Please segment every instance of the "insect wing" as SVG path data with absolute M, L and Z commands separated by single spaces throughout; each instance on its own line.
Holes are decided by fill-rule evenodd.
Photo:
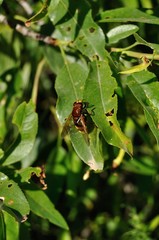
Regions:
M 86 122 L 84 115 L 81 115 L 80 120 L 82 127 L 82 131 L 81 132 L 83 135 L 88 145 L 89 143 L 89 138 L 87 129 Z
M 62 130 L 61 136 L 64 138 L 69 132 L 72 124 L 72 114 L 70 114 L 66 120 Z

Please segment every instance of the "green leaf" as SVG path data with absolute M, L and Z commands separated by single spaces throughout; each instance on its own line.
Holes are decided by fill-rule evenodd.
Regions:
M 153 57 L 154 60 L 155 58 L 155 54 L 158 54 L 159 52 L 159 44 L 152 43 L 148 42 L 136 33 L 134 33 L 134 37 L 137 43 L 140 44 L 147 46 L 154 50 L 154 54 L 155 53 Z M 157 59 L 158 61 L 158 57 L 157 55 Z
M 89 102 L 89 104 L 94 106 L 94 114 L 91 116 L 97 127 L 98 127 L 106 141 L 110 144 L 124 149 L 127 153 L 132 154 L 132 145 L 130 139 L 125 136 L 121 130 L 116 116 L 117 112 L 117 96 L 115 95 L 115 91 L 117 87 L 117 83 L 113 77 L 109 66 L 107 62 L 101 61 L 95 61 L 90 64 L 90 73 L 86 81 L 84 93 L 84 99 Z
M 88 75 L 88 69 L 83 66 L 76 63 L 72 64 L 67 64 L 61 71 L 56 80 L 56 90 L 58 95 L 57 112 L 60 121 L 63 125 L 65 123 L 65 119 L 70 117 L 69 116 L 72 111 L 74 101 L 83 100 L 83 96 L 84 84 L 86 79 Z M 72 143 L 75 150 L 81 159 L 91 167 L 91 169 L 96 170 L 101 170 L 103 167 L 103 159 L 100 154 L 98 145 L 95 145 L 98 133 L 95 131 L 89 136 L 90 140 L 90 144 L 88 144 L 86 140 L 85 135 L 78 131 L 75 127 L 73 123 L 71 123 L 70 131 L 69 131 Z
M 4 140 L 5 136 L 7 132 L 6 121 L 5 120 L 6 114 L 5 116 L 6 112 L 6 106 L 2 104 L 0 107 L 0 130 L 1 128 L 0 135 L 0 142 L 1 144 Z
M 40 172 L 41 174 L 42 170 L 40 167 L 30 167 L 22 169 L 16 171 L 16 175 L 20 178 L 20 182 L 22 183 L 27 182 L 29 183 L 29 181 L 33 175 L 37 175 L 35 176 L 40 177 Z
M 142 62 L 141 63 L 130 68 L 120 72 L 118 73 L 123 74 L 129 74 L 142 71 L 147 69 L 148 67 L 151 63 L 151 61 L 147 61 L 147 59 L 143 57 L 142 60 Z
M 89 142 L 86 140 L 84 135 L 75 128 L 75 126 L 70 129 L 70 136 L 72 143 L 73 146 L 78 155 L 92 170 L 97 171 L 97 170 L 99 171 L 103 169 L 104 161 L 103 157 L 102 157 L 100 152 L 99 137 L 99 132 L 96 128 L 90 133 L 88 135 Z
M 128 161 L 124 161 L 122 167 L 127 171 L 128 171 L 138 174 L 146 175 L 151 176 L 156 174 L 157 172 L 157 167 L 155 163 L 151 158 L 147 157 L 143 157 L 141 158 L 136 158 L 138 159 L 133 158 L 133 160 Z
M 71 64 L 67 64 L 65 65 L 57 76 L 55 86 L 58 97 L 57 108 L 56 106 L 58 116 L 61 123 L 64 124 L 66 117 L 67 119 L 72 110 L 73 104 L 75 101 L 82 100 L 83 98 L 84 83 L 88 75 L 88 68 L 84 65 L 82 65 L 75 63 Z
M 109 10 L 102 12 L 99 16 L 99 22 L 139 22 L 153 24 L 159 24 L 159 18 L 155 16 L 150 15 L 139 10 L 134 8 L 129 8 L 123 7 L 125 8 L 121 8 L 110 10 Z
M 30 190 L 25 190 L 26 195 L 30 206 L 31 211 L 37 215 L 43 218 L 47 219 L 52 223 L 64 229 L 68 230 L 68 226 L 66 222 L 62 216 L 55 208 L 53 204 L 49 199 L 46 194 L 42 191 L 37 189 L 34 189 Z
M 108 55 L 105 49 L 105 37 L 103 32 L 101 28 L 96 24 L 92 18 L 92 15 L 90 10 L 86 15 L 78 35 L 73 45 L 84 55 L 91 59 L 92 60 L 97 58 L 101 59 L 105 59 L 107 56 Z
M 142 240 L 140 239 L 148 240 L 152 240 L 152 238 L 150 238 L 146 232 L 143 231 L 145 230 L 139 229 L 133 229 L 125 233 L 121 236 L 121 240 L 135 240 L 133 239 L 138 240 Z
M 29 154 L 34 144 L 35 139 L 37 131 L 38 121 L 37 115 L 35 112 L 35 108 L 34 104 L 30 101 L 28 104 L 24 102 L 20 105 L 18 107 L 14 114 L 13 118 L 13 122 L 18 128 L 19 134 L 16 140 L 5 153 L 4 157 L 2 159 L 3 165 L 8 165 L 20 161 Z
M 2 64 L 1 67 L 0 71 L 0 75 L 7 71 L 8 70 L 9 70 L 17 66 L 18 64 L 15 63 L 15 60 L 8 55 L 7 55 L 1 51 L 0 54 L 0 60 Z
M 156 78 L 156 76 L 152 73 L 147 71 L 143 71 L 141 72 L 132 74 L 132 75 L 127 78 L 126 82 L 133 94 L 143 107 L 146 119 L 149 126 L 157 141 L 158 144 L 159 142 L 159 125 L 158 127 L 159 121 L 159 93 L 158 95 L 159 89 L 159 83 Z
M 48 7 L 50 3 L 50 0 L 45 0 L 43 4 L 41 9 L 40 9 L 38 13 L 37 13 L 25 22 L 25 24 L 28 28 L 29 27 L 31 23 L 41 20 L 44 16 L 45 18 L 45 16 L 48 12 Z
M 0 147 L 0 159 L 4 156 L 4 152 Z
M 6 180 L 1 180 L 0 183 L 0 197 L 3 198 L 4 198 L 3 206 L 2 207 L 3 210 L 8 212 L 11 215 L 17 220 L 21 222 L 25 220 L 26 220 L 26 215 L 28 215 L 30 210 L 28 203 L 23 193 L 19 187 L 17 183 L 16 183 L 12 180 L 8 180 L 8 179 Z
M 139 29 L 136 25 L 130 24 L 126 24 L 124 25 L 118 26 L 112 29 L 106 34 L 108 39 L 108 43 L 110 44 L 118 42 L 118 41 L 127 37 L 133 34 L 139 30 Z
M 58 74 L 64 65 L 64 61 L 60 52 L 56 49 L 49 46 L 45 46 L 44 49 L 44 54 L 52 71 L 53 71 L 57 76 Z M 56 61 L 53 60 L 56 59 Z
M 4 213 L 1 209 L 0 211 L 0 239 L 2 240 L 6 240 L 6 228 L 4 220 Z
M 0 0 L 0 6 L 2 4 L 3 0 Z
M 49 15 L 51 20 L 55 24 L 60 20 L 60 24 L 56 25 L 56 29 L 54 33 L 54 37 L 60 39 L 67 41 L 72 41 L 72 46 L 78 49 L 84 55 L 85 55 L 91 59 L 98 58 L 104 59 L 108 54 L 105 48 L 105 37 L 103 32 L 101 28 L 94 22 L 90 8 L 86 1 L 83 1 L 82 4 L 78 2 L 74 2 L 72 3 L 67 0 L 63 0 L 61 1 L 52 1 L 49 10 Z
M 12 216 L 5 211 L 4 212 L 4 218 L 6 226 L 6 239 L 9 240 L 19 240 L 19 223 L 16 221 L 15 220 Z
M 89 9 L 89 5 L 88 5 L 87 1 L 82 1 L 82 5 L 79 1 L 75 1 L 62 0 L 58 1 L 52 1 L 50 6 L 49 9 L 49 15 L 50 19 L 56 27 L 56 28 L 54 32 L 54 37 L 65 41 L 73 41 L 78 34 L 79 30 L 81 27 L 83 23 L 83 19 L 85 19 L 85 15 L 86 15 Z
M 69 6 L 69 1 L 67 0 L 51 0 L 50 5 L 48 11 L 50 19 L 53 23 L 54 25 L 65 16 L 68 10 Z

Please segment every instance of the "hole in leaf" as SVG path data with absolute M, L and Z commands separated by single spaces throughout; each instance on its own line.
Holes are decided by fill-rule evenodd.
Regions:
M 71 31 L 71 27 L 67 27 L 66 30 L 67 31 Z
M 98 55 L 94 55 L 91 57 L 95 60 L 99 60 L 99 56 Z
M 87 44 L 82 45 L 85 47 L 87 47 Z
M 92 27 L 90 28 L 89 29 L 90 33 L 93 33 L 95 30 L 96 29 Z
M 113 124 L 110 120 L 109 122 L 110 126 L 113 126 Z
M 83 40 L 84 38 L 84 36 L 79 36 L 79 40 Z
M 112 97 L 115 97 L 115 93 L 116 95 L 115 91 L 112 95 Z
M 13 184 L 8 184 L 8 188 L 12 187 Z
M 112 110 L 106 113 L 106 115 L 107 117 L 112 116 L 113 116 L 114 112 L 114 109 L 112 109 Z

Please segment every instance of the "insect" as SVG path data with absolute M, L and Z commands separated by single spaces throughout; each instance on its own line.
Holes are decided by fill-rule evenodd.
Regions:
M 86 117 L 88 113 L 86 108 L 88 104 L 81 101 L 77 101 L 76 103 L 75 101 L 73 105 L 72 116 L 74 124 L 79 131 L 87 133 L 86 118 Z
M 75 126 L 77 130 L 84 133 L 87 137 L 88 139 L 87 123 L 88 110 L 87 112 L 88 103 L 86 102 L 84 102 L 80 100 L 73 103 L 73 108 L 71 113 L 67 119 L 66 120 L 64 127 L 63 126 L 62 136 L 65 136 L 69 131 L 71 127 L 71 123 L 70 125 L 71 119 L 72 119 Z

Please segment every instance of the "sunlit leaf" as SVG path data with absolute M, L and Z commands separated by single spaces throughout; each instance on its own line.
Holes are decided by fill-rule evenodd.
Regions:
M 37 215 L 43 218 L 47 219 L 52 223 L 58 226 L 67 230 L 68 230 L 68 226 L 66 222 L 62 216 L 55 208 L 53 204 L 49 199 L 45 193 L 41 190 L 35 189 L 31 189 L 33 190 L 25 190 L 26 195 L 30 206 L 31 211 L 35 213 Z
M 64 61 L 62 57 L 60 52 L 53 48 L 48 46 L 45 46 L 44 50 L 44 54 L 48 62 L 50 67 L 54 74 L 55 72 L 56 76 L 60 71 L 64 65 Z
M 1 180 L 0 183 L 0 197 L 3 197 L 4 199 L 4 203 L 2 207 L 3 210 L 6 211 L 11 215 L 17 220 L 21 222 L 22 221 L 26 220 L 26 216 L 28 215 L 30 210 L 29 205 L 23 193 L 19 187 L 17 183 L 16 183 L 12 180 Z
M 129 69 L 119 72 L 121 74 L 129 74 L 142 71 L 147 69 L 148 67 L 151 63 L 151 61 L 149 61 L 145 58 L 143 56 L 142 61 L 142 63 L 138 65 L 134 66 Z
M 75 41 L 73 45 L 83 54 L 90 58 L 92 60 L 97 58 L 101 59 L 105 59 L 107 56 L 107 52 L 105 49 L 105 37 L 103 32 L 101 28 L 96 24 L 92 18 L 92 14 L 91 11 L 89 11 L 86 16 L 83 22 L 83 24 Z
M 155 54 L 159 54 L 159 44 L 148 42 L 136 33 L 134 33 L 134 36 L 137 43 L 140 44 L 150 47 L 154 52 L 153 57 L 154 60 L 156 58 Z M 157 55 L 157 61 L 159 59 Z
M 67 64 L 62 70 L 58 76 L 56 80 L 56 90 L 58 95 L 57 112 L 57 113 L 62 124 L 64 124 L 66 120 L 69 116 L 72 110 L 74 101 L 83 100 L 83 96 L 84 84 L 86 79 L 88 75 L 88 69 L 83 67 L 79 64 L 73 63 L 75 64 Z M 96 137 L 97 137 L 95 131 L 90 138 L 90 145 L 85 138 L 85 135 L 77 130 L 72 121 L 71 126 L 69 131 L 72 143 L 77 153 L 82 160 L 89 165 L 92 169 L 97 170 L 101 170 L 103 167 L 103 160 L 100 154 L 98 149 L 98 145 L 95 146 L 94 142 Z
M 5 211 L 3 212 L 4 214 L 4 219 L 6 226 L 6 234 L 7 238 L 5 239 L 14 240 L 19 240 L 19 224 L 16 220 L 15 222 L 15 218 L 9 214 L 7 214 L 9 213 Z
M 38 123 L 37 115 L 35 112 L 35 108 L 34 104 L 30 101 L 28 104 L 24 102 L 19 106 L 14 114 L 13 119 L 13 123 L 18 127 L 19 133 L 19 134 L 16 140 L 5 153 L 5 154 L 2 160 L 3 164 L 4 165 L 8 165 L 17 162 L 21 160 L 28 155 L 32 148 L 34 143 L 37 131 L 37 127 Z
M 73 126 L 70 130 L 70 136 L 72 143 L 72 144 L 78 155 L 91 169 L 97 171 L 97 170 L 101 170 L 103 169 L 104 161 L 99 149 L 100 149 L 99 142 L 99 133 L 96 128 L 88 135 L 89 140 L 89 144 L 86 140 L 84 134 L 76 130 Z
M 76 63 L 72 63 L 74 64 L 66 64 L 63 68 L 58 75 L 56 79 L 56 86 L 55 84 L 56 91 L 58 95 L 57 110 L 58 116 L 62 124 L 64 124 L 66 117 L 67 119 L 72 110 L 73 104 L 75 101 L 82 100 L 83 98 L 83 94 L 84 84 L 86 79 L 88 75 L 88 70 L 86 67 Z
M 124 7 L 125 8 L 121 8 L 110 10 L 105 11 L 100 14 L 99 19 L 100 22 L 139 22 L 153 24 L 159 24 L 159 18 L 155 16 L 150 15 L 139 10 L 134 8 L 130 8 Z
M 142 106 L 144 110 L 147 122 L 157 141 L 158 144 L 159 142 L 159 96 L 158 91 L 159 93 L 159 83 L 156 78 L 156 77 L 153 73 L 146 71 L 141 71 L 143 72 L 135 73 L 128 77 L 126 81 L 128 86 L 132 92 L 134 96 L 135 96 Z
M 53 24 L 57 24 L 58 21 L 62 19 L 61 18 L 65 16 L 68 10 L 69 5 L 69 1 L 67 0 L 51 0 L 50 5 L 48 10 L 50 19 L 53 23 Z
M 107 62 L 101 61 L 95 61 L 90 64 L 90 73 L 86 82 L 85 86 L 84 95 L 84 99 L 89 102 L 90 105 L 94 106 L 94 114 L 91 116 L 96 125 L 100 130 L 103 136 L 108 143 L 117 147 L 122 148 L 131 155 L 132 153 L 132 145 L 130 139 L 126 137 L 124 133 L 121 130 L 116 116 L 117 112 L 117 97 L 115 93 L 116 87 L 117 89 L 117 84 L 115 80 L 112 75 L 110 68 Z
M 33 175 L 37 175 L 35 176 L 40 177 L 40 175 L 41 171 L 42 171 L 40 167 L 27 167 L 29 168 L 24 168 L 16 171 L 16 173 L 18 176 L 19 178 L 20 176 L 20 180 L 23 184 L 25 182 L 29 182 L 29 181 Z
M 108 43 L 110 44 L 118 42 L 118 41 L 127 37 L 133 34 L 139 30 L 139 29 L 136 25 L 130 24 L 126 24 L 124 25 L 118 26 L 112 29 L 107 33 Z
M 78 1 L 70 2 L 72 1 L 65 0 L 61 0 L 59 1 L 51 1 L 51 3 L 49 9 L 49 15 L 50 19 L 56 27 L 55 31 L 54 32 L 54 37 L 62 40 L 73 41 L 78 34 L 79 31 L 83 23 L 83 19 L 85 19 L 85 15 L 86 15 L 89 9 L 89 5 L 88 5 L 87 1 L 83 1 L 82 4 Z

